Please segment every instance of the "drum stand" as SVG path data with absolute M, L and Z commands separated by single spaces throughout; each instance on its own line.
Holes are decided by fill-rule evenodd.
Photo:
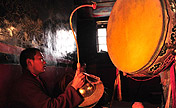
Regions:
M 173 64 L 172 65 L 170 69 L 170 81 L 169 85 L 167 98 L 165 106 L 165 108 L 169 108 L 172 104 L 172 108 L 175 108 L 176 106 L 176 76 L 175 78 L 176 72 L 176 56 L 175 54 L 175 59 Z M 176 54 L 176 49 L 174 51 Z
M 163 106 L 165 103 L 165 108 L 170 108 L 168 107 L 174 108 L 176 108 L 176 76 L 175 78 L 176 74 L 176 49 L 172 52 L 174 52 L 174 58 L 175 58 L 173 63 L 171 67 L 170 66 L 170 71 L 168 70 L 165 71 L 161 74 L 160 73 L 161 80 L 165 80 L 163 83 L 167 83 L 165 84 L 161 84 L 164 86 L 165 86 L 166 89 L 163 88 L 164 91 L 167 91 L 167 94 L 166 92 L 162 93 L 165 94 L 167 98 L 164 98 L 163 97 L 163 101 L 166 99 L 166 103 L 164 102 L 162 103 L 164 103 Z M 115 91 L 116 93 L 118 90 L 118 101 L 121 101 L 122 100 L 121 89 L 121 83 L 120 74 L 117 68 L 116 73 L 116 78 L 114 84 L 114 88 L 111 101 L 110 104 L 110 108 L 111 108 L 114 100 Z M 168 83 L 166 80 L 168 80 L 169 77 L 169 81 Z M 168 77 L 168 78 L 164 78 L 164 77 Z M 164 72 L 164 75 L 161 75 L 163 74 Z M 169 84 L 169 86 L 166 85 Z M 172 107 L 171 106 L 172 104 Z
M 119 73 L 118 69 L 116 69 L 116 78 L 114 84 L 114 88 L 111 100 L 110 104 L 110 108 L 111 108 L 114 100 L 115 92 L 118 91 L 117 96 L 118 94 L 118 101 L 121 101 L 122 99 L 121 89 L 121 85 L 120 72 Z

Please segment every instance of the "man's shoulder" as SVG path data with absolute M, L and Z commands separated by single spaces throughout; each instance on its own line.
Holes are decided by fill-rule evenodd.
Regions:
M 35 78 L 33 76 L 26 74 L 21 75 L 14 83 L 14 86 L 19 86 L 21 88 L 24 86 L 30 85 L 36 82 Z

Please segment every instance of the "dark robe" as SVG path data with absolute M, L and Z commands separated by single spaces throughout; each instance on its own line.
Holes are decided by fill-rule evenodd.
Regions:
M 40 81 L 37 80 L 35 76 L 34 76 L 28 71 L 26 72 L 25 72 L 15 84 L 12 91 L 10 100 L 9 105 L 10 108 L 73 108 L 78 106 L 83 100 L 83 99 L 79 93 L 71 86 L 66 89 L 64 93 L 60 94 L 58 97 L 54 98 L 51 96 L 50 96 L 45 84 L 41 84 Z

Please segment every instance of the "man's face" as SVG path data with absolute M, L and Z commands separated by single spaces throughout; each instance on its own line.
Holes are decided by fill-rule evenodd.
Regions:
M 33 69 L 33 73 L 37 75 L 39 75 L 41 73 L 45 72 L 46 66 L 46 60 L 45 62 L 44 57 L 42 53 L 38 51 L 37 51 L 35 56 L 34 57 L 33 64 L 32 65 Z

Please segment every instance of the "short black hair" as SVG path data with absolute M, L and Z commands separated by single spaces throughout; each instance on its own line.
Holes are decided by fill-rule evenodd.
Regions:
M 27 48 L 21 52 L 20 57 L 20 64 L 24 70 L 25 68 L 26 70 L 27 66 L 26 60 L 29 59 L 33 59 L 34 61 L 34 56 L 35 56 L 37 51 L 41 52 L 40 51 L 40 50 L 36 48 Z

